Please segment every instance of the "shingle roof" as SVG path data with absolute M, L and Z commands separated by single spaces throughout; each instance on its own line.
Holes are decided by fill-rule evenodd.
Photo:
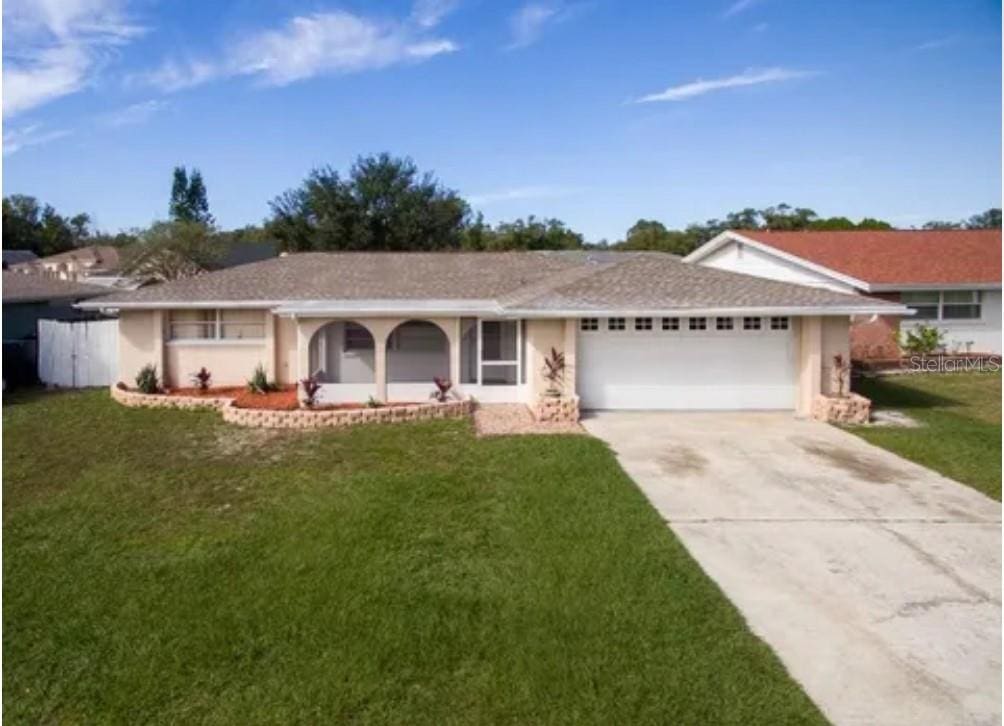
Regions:
M 479 301 L 505 311 L 545 312 L 549 311 L 648 310 L 726 308 L 828 308 L 895 312 L 899 307 L 871 299 L 691 265 L 674 256 L 656 252 L 581 252 L 425 253 L 300 253 L 111 295 L 89 302 L 91 306 L 121 307 L 184 304 L 246 304 L 260 302 L 264 305 L 313 301 L 356 303 L 364 301 L 464 302 Z
M 998 230 L 956 230 L 818 231 L 778 232 L 754 230 L 735 230 L 738 234 L 870 284 L 932 284 L 1001 283 L 1002 232 Z
M 20 303 L 50 300 L 75 300 L 96 297 L 106 293 L 108 288 L 57 279 L 38 274 L 3 271 L 2 276 L 2 303 Z
M 2 263 L 5 270 L 8 265 L 30 262 L 38 259 L 36 254 L 30 250 L 2 250 Z
M 41 263 L 67 263 L 74 262 L 91 268 L 109 271 L 116 270 L 120 267 L 120 255 L 117 247 L 109 245 L 90 245 L 47 256 L 37 261 Z

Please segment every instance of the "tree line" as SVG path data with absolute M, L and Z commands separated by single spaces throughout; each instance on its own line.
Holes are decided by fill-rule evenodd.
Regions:
M 3 249 L 29 249 L 42 257 L 93 243 L 121 246 L 128 271 L 145 273 L 164 280 L 215 267 L 228 248 L 240 242 L 274 240 L 283 251 L 340 250 L 547 250 L 601 248 L 617 250 L 658 250 L 684 255 L 726 229 L 811 230 L 893 229 L 888 222 L 870 218 L 855 222 L 845 217 L 821 217 L 812 209 L 781 204 L 761 209 L 748 208 L 675 230 L 654 219 L 639 219 L 620 241 L 591 244 L 558 219 L 530 217 L 491 225 L 455 191 L 446 187 L 430 173 L 420 171 L 410 159 L 383 154 L 359 157 L 344 176 L 329 165 L 312 170 L 300 185 L 275 197 L 269 204 L 269 217 L 261 224 L 234 230 L 219 229 L 210 210 L 206 185 L 199 169 L 174 168 L 166 219 L 142 229 L 111 235 L 95 231 L 86 213 L 65 217 L 26 194 L 3 197 Z M 1002 211 L 996 207 L 958 222 L 930 221 L 923 229 L 1000 228 Z

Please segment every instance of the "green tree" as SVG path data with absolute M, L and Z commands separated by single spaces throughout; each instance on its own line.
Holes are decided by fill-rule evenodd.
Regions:
M 225 251 L 216 237 L 213 228 L 200 222 L 184 221 L 160 221 L 140 233 L 137 242 L 123 249 L 123 269 L 126 274 L 138 277 L 163 281 L 193 276 L 216 267 Z
M 25 195 L 11 195 L 2 199 L 3 248 L 31 250 L 40 256 L 48 256 L 69 250 L 88 242 L 90 235 L 90 217 L 86 214 L 78 214 L 69 219 L 62 216 L 50 205 L 39 205 L 37 198 Z
M 177 166 L 173 172 L 171 197 L 169 205 L 169 215 L 171 220 L 179 222 L 193 222 L 206 225 L 212 225 L 215 221 L 210 213 L 206 189 L 201 173 L 198 169 L 193 169 L 190 176 L 184 166 Z
M 567 227 L 562 221 L 555 219 L 538 219 L 532 215 L 512 222 L 500 223 L 493 228 L 485 224 L 480 216 L 464 230 L 462 245 L 465 249 L 491 251 L 526 250 L 566 250 L 583 248 L 583 236 Z
M 469 212 L 468 206 L 454 191 L 446 189 L 430 173 L 421 173 L 410 159 L 393 157 L 385 153 L 357 159 L 345 180 L 330 166 L 314 169 L 300 187 L 281 194 L 270 203 L 271 216 L 266 227 L 285 250 L 423 250 L 459 248 Z
M 965 224 L 968 229 L 1001 229 L 1002 223 L 1002 212 L 1001 208 L 991 208 L 979 214 L 974 215 L 969 218 Z
M 642 250 L 661 251 L 681 255 L 686 254 L 699 244 L 698 240 L 701 236 L 696 229 L 690 229 L 683 231 L 667 229 L 662 223 L 654 220 L 641 219 L 630 228 L 624 241 L 619 245 L 619 249 L 630 250 Z

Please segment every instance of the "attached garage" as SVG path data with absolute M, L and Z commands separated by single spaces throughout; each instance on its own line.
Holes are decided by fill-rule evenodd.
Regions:
M 577 352 L 577 389 L 584 409 L 789 410 L 796 408 L 797 382 L 796 318 L 747 316 L 739 317 L 619 318 L 586 318 L 580 319 Z

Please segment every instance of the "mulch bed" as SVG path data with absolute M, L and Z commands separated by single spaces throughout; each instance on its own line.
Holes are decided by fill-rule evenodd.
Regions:
M 169 396 L 217 398 L 232 398 L 236 407 L 246 409 L 288 411 L 300 409 L 296 385 L 289 385 L 265 394 L 251 392 L 245 387 L 211 387 L 204 392 L 195 387 L 186 387 L 171 389 L 165 393 Z M 367 405 L 362 403 L 321 404 L 312 408 L 317 411 L 362 409 Z M 388 407 L 415 405 L 412 403 L 393 403 Z

